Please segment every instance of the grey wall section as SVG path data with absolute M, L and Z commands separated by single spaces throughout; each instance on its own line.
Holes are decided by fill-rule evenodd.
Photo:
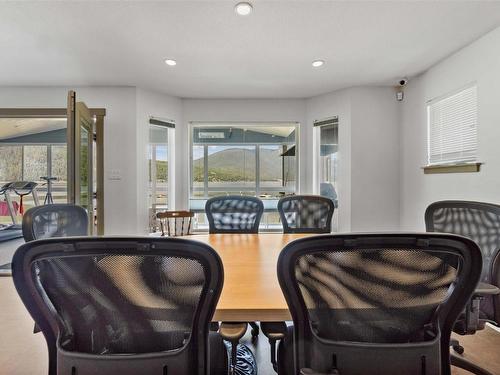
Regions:
M 289 123 L 300 123 L 299 136 L 299 191 L 305 193 L 312 191 L 312 170 L 310 162 L 312 158 L 312 148 L 309 144 L 309 125 L 306 120 L 306 101 L 302 99 L 182 99 L 184 121 L 182 127 L 176 128 L 176 133 L 180 138 L 177 156 L 179 159 L 177 179 L 176 183 L 178 194 L 178 208 L 183 209 L 187 208 L 189 193 L 189 122 L 202 122 L 215 123 L 220 122 L 251 123 L 255 122 L 266 123 L 278 122 Z
M 136 135 L 136 89 L 131 87 L 5 87 L 0 87 L 0 107 L 7 108 L 66 108 L 68 90 L 73 89 L 77 91 L 77 100 L 84 101 L 90 108 L 106 108 L 104 135 L 105 209 L 105 234 L 137 234 L 137 228 L 138 205 L 137 198 L 137 171 L 136 164 L 137 158 Z M 120 170 L 120 180 L 109 180 L 108 175 L 111 170 Z
M 398 230 L 400 226 L 399 213 L 400 198 L 399 193 L 400 174 L 399 167 L 399 104 L 396 99 L 394 89 L 389 87 L 369 87 L 365 88 L 355 88 L 351 90 L 351 207 L 351 231 L 375 231 Z
M 401 179 L 401 227 L 405 230 L 424 230 L 424 213 L 427 206 L 434 201 L 446 199 L 457 199 L 483 201 L 500 204 L 500 153 L 499 149 L 500 131 L 499 91 L 500 85 L 500 28 L 498 28 L 439 63 L 420 76 L 410 80 L 405 92 L 405 99 L 403 103 L 401 117 L 401 152 L 400 157 Z M 480 173 L 424 174 L 422 168 L 427 163 L 427 132 L 426 101 L 447 94 L 473 82 L 477 83 L 478 95 L 478 161 L 483 162 Z
M 307 120 L 311 127 L 314 121 L 335 116 L 339 116 L 339 171 L 338 175 L 339 219 L 339 231 L 358 231 L 399 230 L 399 108 L 392 87 L 360 87 L 342 90 L 312 98 L 307 101 Z M 314 151 L 319 153 L 319 144 Z M 315 164 L 317 159 L 313 158 Z
M 62 144 L 66 144 L 67 141 L 66 134 L 67 133 L 66 129 L 60 129 L 40 133 L 32 134 L 23 136 L 8 138 L 0 140 L 0 144 L 16 143 L 19 144 L 35 144 L 40 143 L 55 144 L 57 143 Z
M 339 115 L 339 142 L 340 168 L 339 177 L 340 231 L 363 230 L 396 229 L 399 221 L 393 214 L 399 211 L 399 191 L 398 168 L 393 169 L 391 163 L 398 159 L 397 109 L 391 88 L 366 88 L 348 89 L 309 99 L 215 100 L 181 99 L 143 89 L 130 87 L 76 87 L 78 99 L 85 101 L 88 107 L 106 107 L 105 130 L 105 234 L 145 234 L 148 228 L 148 189 L 147 146 L 149 138 L 149 116 L 172 119 L 176 125 L 173 138 L 169 136 L 169 145 L 175 156 L 169 163 L 169 177 L 172 208 L 183 209 L 188 207 L 189 187 L 189 125 L 190 121 L 215 123 L 219 121 L 240 123 L 267 122 L 300 123 L 299 142 L 299 193 L 318 193 L 313 187 L 315 157 L 313 143 L 313 120 Z M 65 108 L 68 88 L 63 87 L 0 87 L 0 107 L 40 107 Z M 112 171 L 119 171 L 120 179 L 108 178 Z
M 137 152 L 135 162 L 130 165 L 136 170 L 136 178 L 135 185 L 137 189 L 135 199 L 137 203 L 136 227 L 135 231 L 141 234 L 147 233 L 149 224 L 148 189 L 149 179 L 148 160 L 149 124 L 149 120 L 151 116 L 159 118 L 168 119 L 175 123 L 175 128 L 169 135 L 169 144 L 170 154 L 173 158 L 169 162 L 169 201 L 171 209 L 177 209 L 182 206 L 179 202 L 179 196 L 182 194 L 181 183 L 178 179 L 178 173 L 183 172 L 179 170 L 178 165 L 187 141 L 183 139 L 182 106 L 182 100 L 168 95 L 148 90 L 137 88 L 135 105 L 136 111 L 136 117 L 135 121 L 136 127 L 135 139 Z
M 339 166 L 337 188 L 337 192 L 339 201 L 338 212 L 338 230 L 342 232 L 346 232 L 351 230 L 351 125 L 351 94 L 350 90 L 346 89 L 311 98 L 306 101 L 307 124 L 310 135 L 311 158 L 309 168 L 311 171 L 311 192 L 318 194 L 319 190 L 317 183 L 318 177 L 316 173 L 318 167 L 316 154 L 319 153 L 319 145 L 314 144 L 314 132 L 313 125 L 315 121 L 338 116 L 339 132 L 338 131 L 339 143 L 338 153 L 339 161 Z

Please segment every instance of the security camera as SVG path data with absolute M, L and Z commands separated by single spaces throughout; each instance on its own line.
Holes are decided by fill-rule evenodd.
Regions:
M 408 82 L 408 79 L 407 78 L 403 78 L 401 79 L 400 79 L 398 83 L 400 87 L 401 86 L 405 86 Z

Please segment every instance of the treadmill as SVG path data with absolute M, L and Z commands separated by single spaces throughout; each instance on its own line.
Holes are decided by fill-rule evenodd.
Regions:
M 39 202 L 36 190 L 37 183 L 29 181 L 16 181 L 14 182 L 6 183 L 0 187 L 0 197 L 3 195 L 7 204 L 9 213 L 11 217 L 12 224 L 0 226 L 0 242 L 3 242 L 23 237 L 22 230 L 22 226 L 17 221 L 16 213 L 10 195 L 12 191 L 21 196 L 27 195 L 32 193 L 35 205 L 39 205 Z

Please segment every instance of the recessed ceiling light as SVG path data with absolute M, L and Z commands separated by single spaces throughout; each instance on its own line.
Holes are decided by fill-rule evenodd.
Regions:
M 174 66 L 178 63 L 175 60 L 171 59 L 167 59 L 166 58 L 165 63 L 170 66 Z
M 247 2 L 239 2 L 235 7 L 235 12 L 239 15 L 244 16 L 248 15 L 252 12 L 253 8 L 251 4 Z
M 322 67 L 320 66 L 324 65 L 324 61 L 322 60 L 316 60 L 312 62 L 312 66 L 315 67 Z

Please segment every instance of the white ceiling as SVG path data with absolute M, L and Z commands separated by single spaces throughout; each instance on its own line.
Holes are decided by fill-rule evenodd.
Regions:
M 212 98 L 270 98 L 309 97 L 342 88 L 359 85 L 387 85 L 406 75 L 411 77 L 422 72 L 448 55 L 500 25 L 500 1 L 437 2 L 329 1 L 287 1 L 253 0 L 254 11 L 249 17 L 238 17 L 232 9 L 237 1 L 183 1 L 153 2 L 142 1 L 82 2 L 0 2 L 0 85 L 120 85 L 145 87 L 181 97 Z M 322 68 L 312 69 L 311 61 L 320 58 L 327 62 Z M 177 59 L 177 67 L 166 67 L 164 58 Z
M 0 140 L 16 137 L 44 132 L 66 128 L 67 124 L 66 118 L 0 118 Z

